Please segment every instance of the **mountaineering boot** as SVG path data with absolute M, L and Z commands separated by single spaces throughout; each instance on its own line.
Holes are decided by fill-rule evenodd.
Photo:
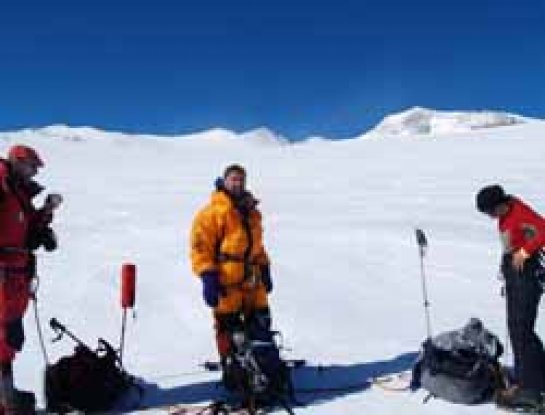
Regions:
M 533 411 L 542 409 L 544 401 L 541 392 L 522 388 L 518 385 L 515 385 L 499 392 L 496 397 L 496 402 L 498 406 L 506 408 L 521 410 L 528 410 Z
M 35 414 L 36 400 L 35 396 L 32 392 L 22 391 L 15 388 L 13 384 L 13 378 L 12 363 L 0 364 L 0 415 L 30 415 Z
M 234 392 L 242 390 L 245 384 L 245 375 L 244 371 L 238 362 L 234 358 L 233 356 L 227 356 L 221 359 L 222 373 L 222 383 L 225 388 L 228 392 Z
M 232 362 L 231 364 L 232 358 L 229 356 L 221 358 L 222 378 L 222 382 L 224 386 L 227 390 L 233 392 L 236 388 L 235 380 L 231 368 Z

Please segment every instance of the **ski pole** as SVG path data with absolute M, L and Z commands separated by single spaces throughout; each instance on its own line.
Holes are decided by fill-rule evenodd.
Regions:
M 419 250 L 421 277 L 423 296 L 423 302 L 425 313 L 426 324 L 427 332 L 427 336 L 429 340 L 432 335 L 430 316 L 429 309 L 430 304 L 428 298 L 424 265 L 424 258 L 428 244 L 426 237 L 424 233 L 421 229 L 417 228 L 416 227 L 415 232 L 416 238 Z
M 136 280 L 136 267 L 134 264 L 126 263 L 122 265 L 121 276 L 121 306 L 123 310 L 122 315 L 122 327 L 120 343 L 120 353 L 119 358 L 121 366 L 123 361 L 123 354 L 125 338 L 126 324 L 127 309 L 134 307 L 135 300 Z

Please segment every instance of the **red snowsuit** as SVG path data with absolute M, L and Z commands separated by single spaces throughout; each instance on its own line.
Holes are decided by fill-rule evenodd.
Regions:
M 35 182 L 23 183 L 14 176 L 8 163 L 0 158 L 0 364 L 12 362 L 16 352 L 21 350 L 24 339 L 22 324 L 22 318 L 27 308 L 30 297 L 30 282 L 34 275 L 34 257 L 31 247 L 31 239 L 42 230 L 46 228 L 52 219 L 52 215 L 41 210 L 36 210 L 31 201 L 43 188 Z
M 499 227 L 505 252 L 512 253 L 522 248 L 531 256 L 539 249 L 545 247 L 545 219 L 535 212 L 526 204 L 515 197 L 511 197 L 508 203 L 509 207 L 508 213 L 499 219 Z
M 508 212 L 499 218 L 499 229 L 503 239 L 505 254 L 502 263 L 502 270 L 505 281 L 507 304 L 507 317 L 508 329 L 513 349 L 515 378 L 519 387 L 537 394 L 545 391 L 545 351 L 542 342 L 535 329 L 539 305 L 543 290 L 540 282 L 543 278 L 544 269 L 541 260 L 542 255 L 539 251 L 545 246 L 545 220 L 522 201 L 511 196 L 508 202 Z M 515 270 L 512 260 L 512 255 L 522 249 L 529 255 L 521 271 Z

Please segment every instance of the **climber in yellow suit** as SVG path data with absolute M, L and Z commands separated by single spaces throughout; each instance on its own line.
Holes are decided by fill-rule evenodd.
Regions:
M 241 165 L 230 165 L 225 170 L 223 176 L 216 181 L 216 189 L 212 194 L 210 202 L 198 212 L 193 222 L 191 234 L 191 260 L 194 273 L 201 279 L 203 286 L 203 296 L 207 305 L 213 309 L 215 322 L 217 346 L 222 363 L 230 350 L 229 334 L 238 323 L 241 314 L 246 321 L 257 318 L 270 329 L 270 313 L 266 296 L 273 289 L 269 261 L 263 243 L 262 217 L 257 208 L 258 202 L 246 188 L 246 171 Z

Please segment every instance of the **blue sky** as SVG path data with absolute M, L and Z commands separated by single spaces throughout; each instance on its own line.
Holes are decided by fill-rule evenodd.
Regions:
M 314 134 L 338 139 L 355 136 L 378 122 L 384 115 L 416 105 L 442 109 L 499 109 L 545 118 L 545 2 L 541 0 L 328 0 L 122 0 L 3 0 L 0 6 L 0 130 L 60 123 L 93 126 L 106 129 L 163 134 L 180 134 L 219 126 L 239 131 L 265 126 L 296 140 Z

